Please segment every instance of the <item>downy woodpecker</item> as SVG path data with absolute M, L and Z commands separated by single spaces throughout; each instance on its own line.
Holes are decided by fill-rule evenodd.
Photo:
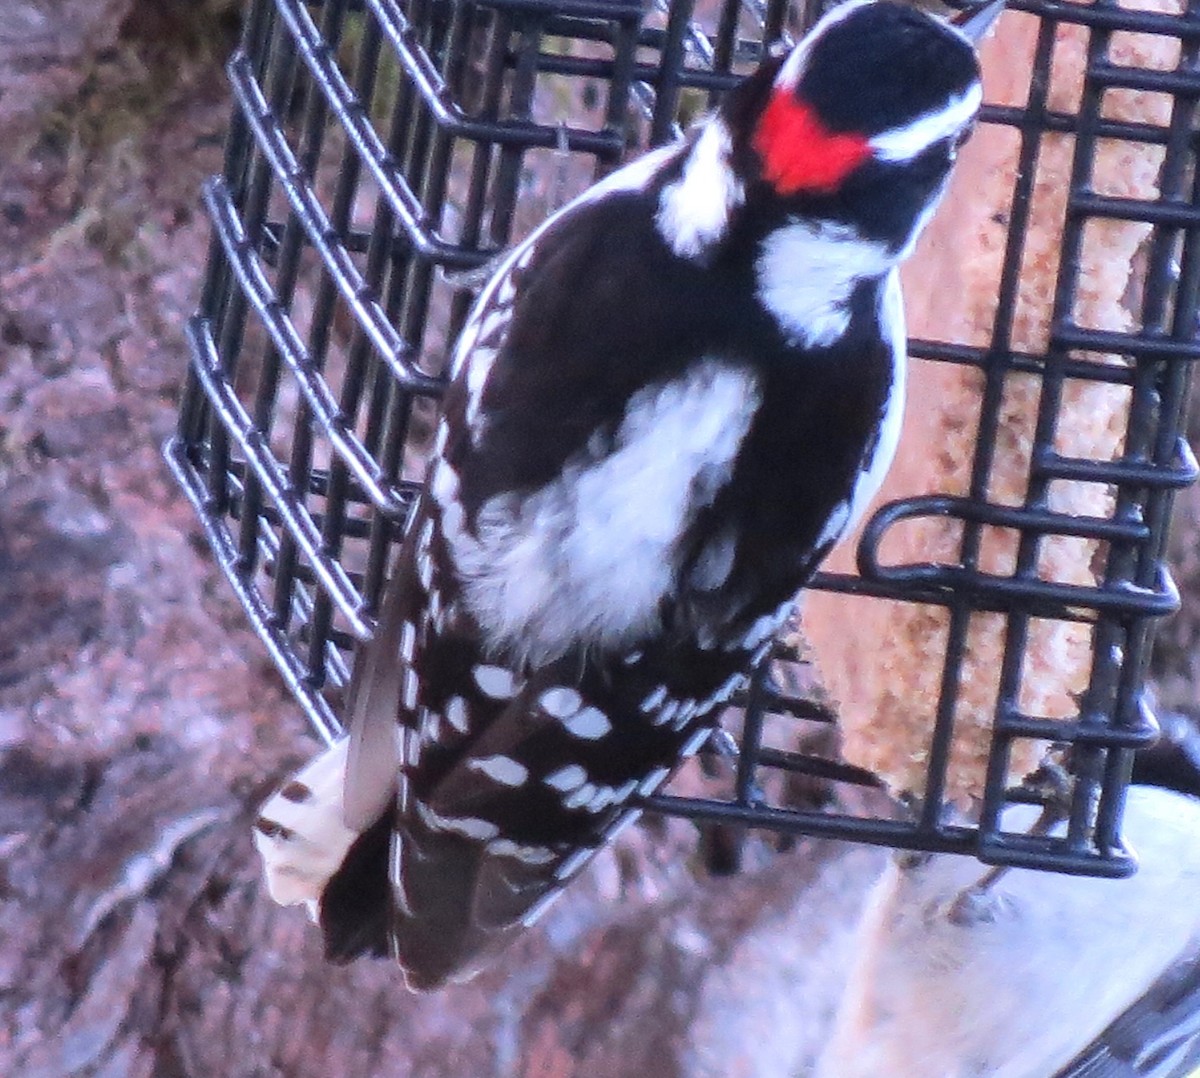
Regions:
M 887 470 L 900 432 L 906 341 L 897 269 L 935 209 L 982 100 L 975 42 L 999 12 L 999 0 L 956 26 L 889 0 L 853 0 L 831 11 L 788 55 L 770 58 L 682 141 L 651 152 L 612 174 L 559 211 L 509 254 L 481 293 L 458 342 L 426 482 L 382 600 L 376 636 L 356 656 L 347 705 L 349 735 L 295 776 L 264 806 L 255 834 L 275 899 L 308 905 L 321 924 L 330 958 L 392 953 L 415 990 L 465 976 L 541 913 L 598 850 L 637 816 L 630 799 L 655 792 L 702 743 L 828 550 L 859 517 Z

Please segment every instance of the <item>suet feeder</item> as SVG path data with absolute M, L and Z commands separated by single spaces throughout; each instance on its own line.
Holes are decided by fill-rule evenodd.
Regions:
M 839 566 L 817 578 L 803 624 L 756 675 L 724 742 L 726 788 L 646 797 L 645 809 L 718 825 L 975 855 L 984 861 L 1111 877 L 1134 869 L 1119 826 L 1134 751 L 1156 736 L 1143 682 L 1154 624 L 1179 602 L 1162 557 L 1173 494 L 1197 472 L 1181 428 L 1196 340 L 1200 260 L 1196 112 L 1200 89 L 1200 7 L 1195 3 L 1013 1 L 1003 21 L 1028 47 L 984 54 L 1008 72 L 1007 88 L 990 79 L 973 176 L 987 192 L 957 183 L 942 214 L 959 233 L 924 255 L 908 282 L 915 397 L 895 482 Z M 474 272 L 567 199 L 644 147 L 668 140 L 750 70 L 772 43 L 797 34 L 820 10 L 764 0 L 252 0 L 229 72 L 235 101 L 223 172 L 204 189 L 213 235 L 198 313 L 188 326 L 192 365 L 169 460 L 246 612 L 321 739 L 335 738 L 352 647 L 372 634 L 373 612 L 420 478 L 450 350 L 480 282 Z M 1062 836 L 1006 833 L 1000 814 L 1012 801 L 1055 796 L 1070 822 Z M 815 808 L 789 796 L 804 775 L 837 789 L 885 784 L 909 803 L 893 814 L 878 799 L 834 798 Z M 808 751 L 814 724 L 841 722 L 843 754 Z M 899 766 L 878 749 L 902 726 L 916 742 Z M 1025 778 L 1046 758 L 1056 762 L 1053 794 Z M 817 679 L 790 676 L 804 657 L 816 659 Z M 821 699 L 795 689 L 822 680 Z

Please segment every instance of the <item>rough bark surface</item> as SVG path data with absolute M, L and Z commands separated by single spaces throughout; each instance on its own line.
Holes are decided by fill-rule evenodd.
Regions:
M 221 5 L 144 0 L 22 0 L 0 34 L 0 382 L 0 1073 L 24 1078 L 252 1075 L 543 1076 L 770 1076 L 803 1073 L 819 1043 L 844 969 L 849 927 L 882 854 L 812 843 L 777 857 L 751 846 L 748 871 L 734 880 L 705 879 L 687 858 L 695 834 L 681 822 L 642 831 L 597 864 L 542 925 L 475 982 L 427 998 L 408 995 L 386 962 L 330 968 L 301 912 L 274 908 L 260 883 L 248 823 L 265 792 L 312 749 L 303 722 L 207 552 L 196 521 L 169 478 L 158 448 L 170 431 L 187 358 L 181 329 L 194 304 L 208 236 L 195 195 L 203 176 L 217 170 L 228 105 L 218 60 L 230 44 Z
M 3 33 L 0 37 L 0 127 L 8 136 L 25 134 L 37 129 L 46 101 L 68 96 L 82 83 L 94 58 L 115 45 L 124 19 L 133 7 L 135 0 L 59 0 L 58 4 L 44 0 L 11 0 L 5 5 Z

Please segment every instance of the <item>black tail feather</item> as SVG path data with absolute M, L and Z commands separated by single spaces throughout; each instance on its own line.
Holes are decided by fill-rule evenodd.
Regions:
M 331 877 L 322 894 L 320 906 L 320 924 L 324 934 L 326 959 L 336 962 L 347 962 L 359 956 L 387 957 L 390 953 L 389 934 L 392 912 L 392 900 L 387 870 L 392 823 L 390 813 L 385 813 L 354 842 L 337 872 Z

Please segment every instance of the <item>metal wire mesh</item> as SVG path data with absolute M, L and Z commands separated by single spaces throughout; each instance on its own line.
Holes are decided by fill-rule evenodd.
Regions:
M 372 611 L 420 477 L 448 354 L 477 286 L 468 274 L 638 147 L 666 140 L 751 68 L 768 43 L 813 20 L 817 10 L 789 11 L 785 0 L 324 0 L 253 0 L 229 74 L 236 100 L 223 172 L 204 191 L 214 230 L 199 312 L 188 327 L 193 359 L 177 432 L 166 453 L 247 613 L 321 737 L 334 737 L 350 647 L 372 631 Z M 1018 0 L 1010 6 L 1041 18 L 1030 96 L 1023 107 L 986 106 L 981 121 L 1013 132 L 1019 151 L 992 342 L 982 347 L 949 340 L 911 342 L 915 358 L 980 368 L 984 386 L 968 495 L 911 498 L 885 506 L 863 534 L 856 575 L 822 574 L 815 588 L 943 606 L 950 612 L 940 702 L 931 716 L 926 801 L 916 817 L 799 804 L 796 781 L 871 786 L 873 776 L 805 747 L 811 726 L 833 718 L 821 704 L 783 690 L 765 667 L 752 680 L 737 738 L 715 742 L 733 762 L 724 792 L 646 798 L 646 808 L 700 821 L 976 855 L 985 861 L 1100 875 L 1126 875 L 1134 866 L 1118 832 L 1133 750 L 1155 736 L 1142 685 L 1153 622 L 1178 604 L 1162 555 L 1173 491 L 1193 480 L 1197 468 L 1180 429 L 1191 359 L 1195 359 L 1200 260 L 1194 115 L 1200 90 L 1200 0 L 1178 15 L 1129 10 L 1107 0 L 1076 4 Z M 986 791 L 978 827 L 948 820 L 942 796 L 968 623 L 978 611 L 1002 612 L 1008 626 Z M 1075 142 L 1050 341 L 1043 353 L 1021 352 L 1011 345 L 1036 162 L 1043 140 L 1068 132 Z M 1077 321 L 1078 253 L 1091 222 L 1114 219 L 1151 225 L 1131 329 L 1115 333 Z M 1092 675 L 1074 720 L 1052 722 L 1019 709 L 1021 656 L 1032 619 L 1068 620 L 1092 625 Z M 1070 746 L 1070 827 L 1064 838 L 1007 834 L 1000 824 L 1004 805 L 1036 795 L 1011 788 L 1008 754 L 1020 738 Z M 1007 375 L 1032 374 L 1041 384 L 1030 485 L 1023 506 L 993 504 L 986 495 Z M 1077 380 L 1128 387 L 1128 418 L 1119 459 L 1088 459 L 1055 449 L 1062 387 Z M 1090 181 L 1098 144 L 1105 140 L 1164 148 L 1155 197 L 1131 198 L 1096 193 Z M 931 515 L 961 521 L 961 555 L 954 564 L 887 564 L 879 550 L 889 530 Z M 1039 541 L 1056 534 L 1100 541 L 1104 561 L 1093 587 L 1045 580 L 1036 572 Z M 1089 41 L 1085 85 L 1076 109 L 1055 107 L 1046 95 L 1059 23 L 1085 26 Z M 1113 36 L 1129 30 L 1179 41 L 1179 61 L 1170 71 L 1117 66 L 1107 55 Z M 1046 491 L 1058 480 L 1108 485 L 1116 494 L 1107 518 L 1073 516 L 1050 509 Z M 1112 90 L 1166 95 L 1172 104 L 1166 125 L 1111 120 L 1101 104 Z M 1015 529 L 1021 541 L 1012 573 L 984 572 L 978 554 L 987 528 Z

